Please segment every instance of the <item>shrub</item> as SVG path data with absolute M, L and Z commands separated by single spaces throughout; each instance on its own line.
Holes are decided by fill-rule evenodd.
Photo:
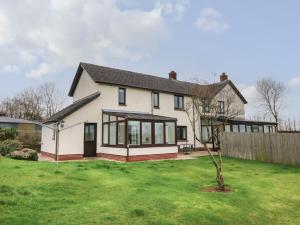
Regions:
M 0 141 L 0 155 L 3 155 L 4 156 L 11 152 L 22 149 L 23 146 L 22 145 L 20 141 L 16 140 L 6 140 L 4 141 Z
M 38 159 L 38 155 L 37 151 L 31 149 L 25 148 L 19 151 L 14 151 L 12 152 L 7 155 L 6 156 L 10 158 L 20 160 L 24 160 L 37 161 Z
M 14 139 L 16 138 L 18 133 L 15 128 L 0 128 L 0 141 L 4 141 L 10 139 L 8 140 Z

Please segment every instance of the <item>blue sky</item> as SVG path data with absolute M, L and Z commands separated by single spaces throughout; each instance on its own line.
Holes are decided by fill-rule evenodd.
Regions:
M 189 80 L 196 77 L 210 82 L 214 81 L 214 74 L 218 75 L 223 72 L 227 73 L 249 101 L 247 108 L 248 115 L 261 114 L 257 107 L 257 95 L 254 86 L 258 79 L 269 77 L 284 82 L 289 88 L 284 116 L 300 118 L 300 109 L 298 97 L 300 96 L 300 69 L 299 65 L 300 51 L 300 24 L 300 1 L 237 1 L 167 0 L 163 1 L 155 0 L 146 1 L 134 0 L 95 0 L 61 1 L 57 0 L 29 1 L 0 1 L 0 97 L 12 95 L 27 87 L 35 86 L 46 81 L 55 82 L 67 93 L 79 62 L 83 61 L 167 77 L 169 70 L 176 70 L 180 80 Z

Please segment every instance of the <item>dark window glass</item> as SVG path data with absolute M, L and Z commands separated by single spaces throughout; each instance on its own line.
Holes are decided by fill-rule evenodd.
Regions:
M 176 130 L 177 140 L 182 140 L 186 141 L 187 139 L 187 127 L 185 126 L 177 126 Z
M 125 105 L 126 103 L 126 89 L 124 88 L 119 88 L 119 104 L 121 105 Z
M 174 108 L 177 109 L 183 109 L 184 107 L 184 103 L 183 96 L 174 96 Z
M 218 113 L 223 114 L 225 113 L 225 106 L 224 101 L 218 101 Z
M 152 96 L 153 100 L 153 107 L 155 108 L 159 108 L 159 93 L 157 92 L 153 92 Z

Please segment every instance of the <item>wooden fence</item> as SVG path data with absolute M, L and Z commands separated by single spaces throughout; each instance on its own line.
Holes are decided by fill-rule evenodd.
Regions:
M 270 134 L 264 133 L 223 133 L 221 136 L 221 147 L 222 151 L 225 156 L 268 162 L 283 164 L 288 165 L 300 166 L 300 133 L 274 133 Z

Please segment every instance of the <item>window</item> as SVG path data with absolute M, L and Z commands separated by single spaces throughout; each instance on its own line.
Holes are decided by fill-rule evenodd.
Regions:
M 109 144 L 112 145 L 116 145 L 116 124 L 117 124 L 116 122 L 112 122 L 111 124 L 110 122 L 109 131 Z
M 119 122 L 118 125 L 118 144 L 125 144 L 125 122 Z
M 210 106 L 209 108 L 210 103 L 209 105 L 209 100 L 205 99 L 207 100 L 203 100 L 202 105 L 203 103 L 203 107 L 202 112 L 205 113 L 209 113 L 210 111 Z
M 131 148 L 147 146 L 164 145 L 176 145 L 176 139 L 175 132 L 176 122 L 170 120 L 166 121 L 154 120 L 153 122 L 152 118 L 139 119 L 139 117 L 126 120 L 125 114 L 114 112 L 103 112 L 102 135 L 102 144 L 106 146 L 114 146 L 126 148 L 127 143 Z M 186 137 L 186 130 L 183 135 Z M 96 132 L 96 131 L 91 131 L 91 133 Z
M 151 122 L 142 122 L 142 143 L 143 145 L 147 145 L 152 143 L 152 135 Z
M 109 136 L 108 133 L 109 129 L 108 125 L 109 127 L 109 124 L 103 124 L 103 144 L 108 144 L 108 140 Z
M 246 132 L 246 125 L 242 124 L 240 124 L 239 127 L 239 132 L 244 133 Z
M 184 101 L 183 96 L 176 96 L 175 94 L 174 99 L 174 108 L 177 109 L 183 109 L 184 107 Z
M 140 121 L 128 121 L 128 143 L 131 145 L 140 145 Z
M 225 125 L 225 132 L 231 132 L 231 125 L 227 125 L 229 124 Z
M 164 124 L 162 123 L 154 123 L 155 125 L 155 144 L 164 144 Z
M 95 126 L 93 125 L 85 125 L 84 140 L 87 141 L 94 141 L 95 139 Z
M 188 140 L 187 139 L 187 127 L 185 126 L 177 126 L 176 130 L 177 134 L 177 140 L 184 141 Z
M 155 108 L 159 108 L 159 93 L 157 92 L 153 92 L 152 95 L 153 107 Z
M 234 124 L 233 126 L 232 124 L 232 132 L 239 132 L 239 125 Z
M 264 132 L 264 127 L 263 126 L 259 126 L 259 132 L 262 133 Z
M 225 113 L 225 106 L 224 101 L 218 101 L 218 113 L 223 114 Z
M 166 122 L 165 125 L 165 130 L 166 140 L 166 144 L 175 144 L 175 123 L 173 122 Z
M 212 142 L 211 138 L 212 136 L 212 131 L 211 126 L 202 126 L 202 131 L 201 129 L 202 133 L 201 131 L 202 137 L 202 141 L 205 142 Z
M 259 128 L 258 125 L 252 125 L 252 129 L 253 133 L 258 133 L 259 132 Z
M 251 133 L 252 131 L 252 126 L 250 125 L 245 126 L 247 127 L 247 133 Z
M 119 105 L 126 105 L 126 88 L 119 88 Z

